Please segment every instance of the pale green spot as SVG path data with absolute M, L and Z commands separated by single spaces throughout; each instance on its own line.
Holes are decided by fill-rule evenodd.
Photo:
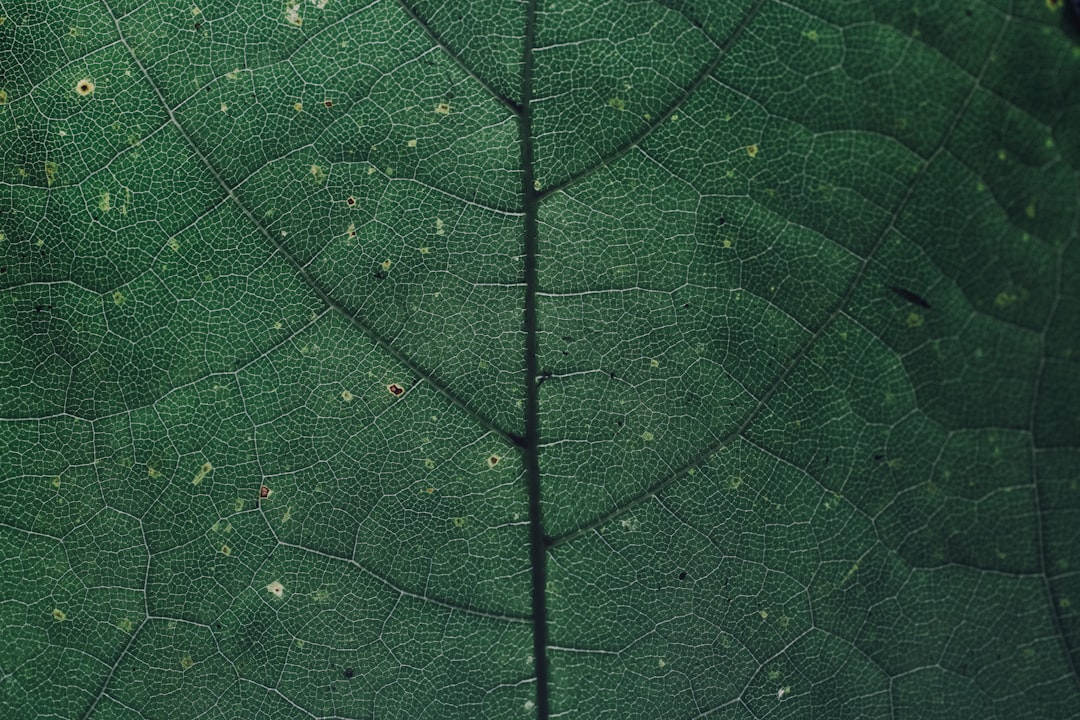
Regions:
M 213 471 L 213 465 L 209 462 L 205 462 L 197 472 L 192 481 L 192 485 L 199 485 L 208 474 Z
M 180 660 L 180 664 L 181 668 L 185 671 L 191 668 L 194 664 L 193 660 L 190 655 L 186 655 Z
M 118 290 L 113 293 L 112 297 L 114 304 L 118 306 L 122 306 L 126 301 L 126 297 L 124 293 Z
M 616 97 L 611 97 L 608 102 L 609 107 L 611 107 L 617 110 L 624 111 L 626 108 L 626 100 Z
M 52 612 L 53 619 L 58 622 L 62 622 L 66 620 L 66 613 L 58 608 L 54 608 Z

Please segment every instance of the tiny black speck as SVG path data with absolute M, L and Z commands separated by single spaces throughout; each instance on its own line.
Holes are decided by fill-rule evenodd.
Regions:
M 679 575 L 679 580 L 681 581 L 686 580 L 687 576 L 688 575 L 686 571 L 682 571 Z
M 345 678 L 347 679 L 351 679 L 354 675 L 354 669 L 352 668 L 346 668 L 343 673 Z

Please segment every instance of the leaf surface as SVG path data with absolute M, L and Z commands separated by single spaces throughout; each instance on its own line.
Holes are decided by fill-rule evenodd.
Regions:
M 1074 717 L 1080 713 L 1080 552 L 1080 384 L 1080 53 L 1072 10 L 1059 2 L 778 2 L 774 0 L 492 1 L 22 2 L 0 12 L 0 707 L 10 717 L 115 718 L 744 718 Z

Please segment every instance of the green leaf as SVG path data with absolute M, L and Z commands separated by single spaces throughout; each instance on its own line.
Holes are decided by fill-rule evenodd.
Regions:
M 520 1 L 353 0 L 21 2 L 0 7 L 0 713 L 17 718 L 834 718 L 1075 717 L 1080 715 L 1080 367 L 1080 52 L 1072 9 L 1059 2 L 976 0 L 936 3 L 744 0 Z

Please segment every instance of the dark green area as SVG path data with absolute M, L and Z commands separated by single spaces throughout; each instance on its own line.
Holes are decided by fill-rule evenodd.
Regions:
M 1080 36 L 1065 2 L 982 0 L 934 3 L 746 0 L 501 1 L 21 2 L 0 8 L 0 716 L 68 718 L 592 718 L 1068 718 L 1080 715 Z

